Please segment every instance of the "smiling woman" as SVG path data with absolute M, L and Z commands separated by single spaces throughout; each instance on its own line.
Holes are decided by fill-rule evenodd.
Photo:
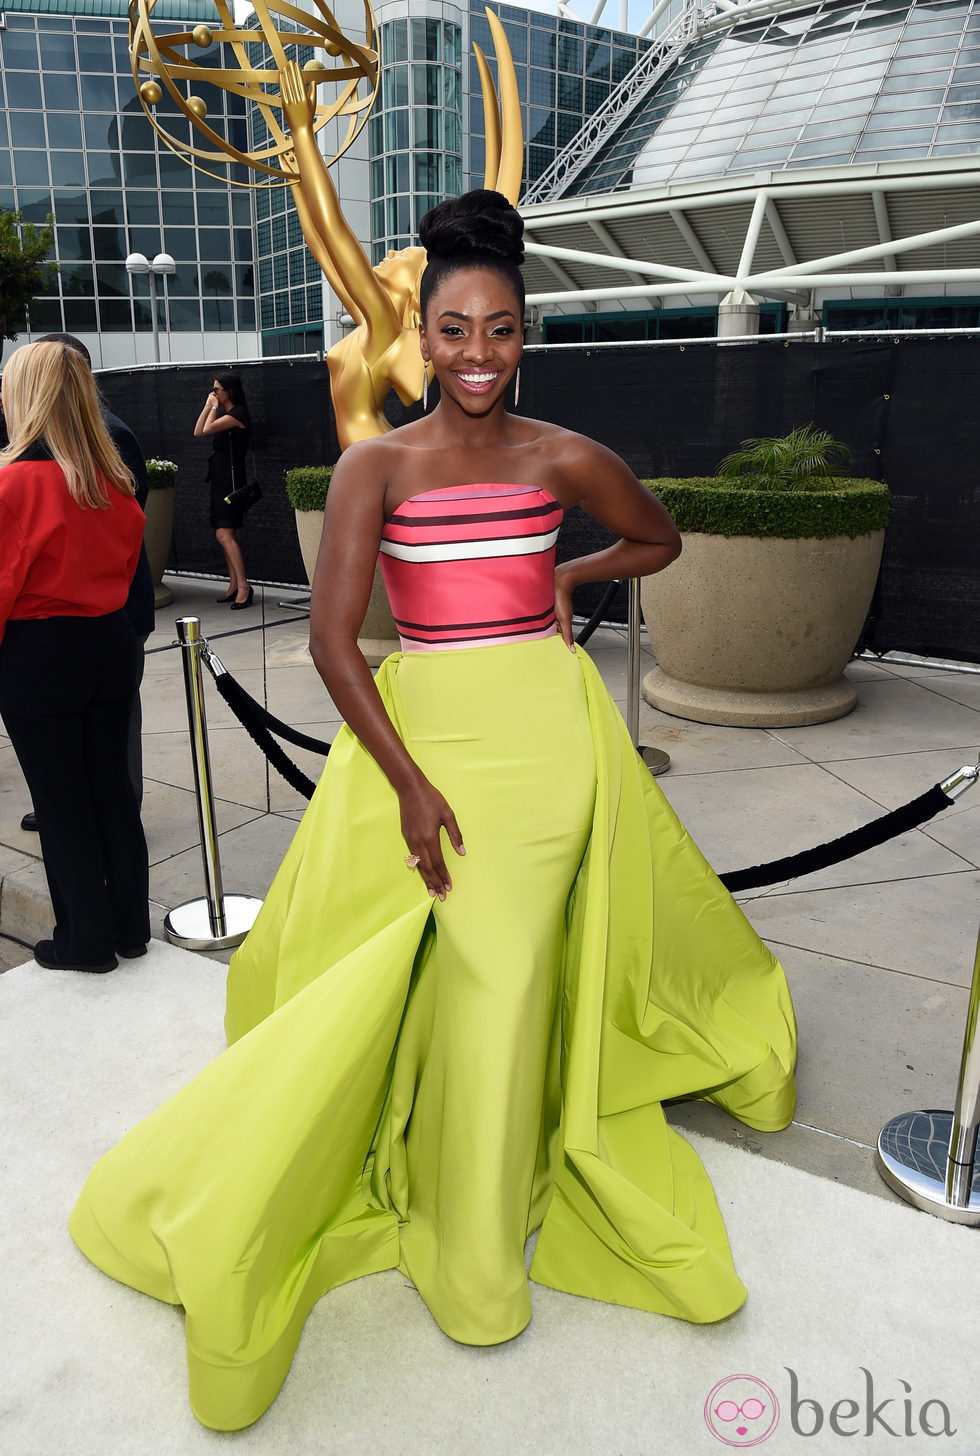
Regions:
M 725 1318 L 745 1299 L 709 1180 L 689 1145 L 666 1126 L 661 1099 L 705 1095 L 757 1129 L 778 1129 L 792 1118 L 795 1021 L 782 972 L 685 834 L 639 757 L 589 658 L 572 644 L 572 590 L 577 583 L 658 571 L 678 554 L 671 517 L 613 453 L 576 433 L 507 413 L 503 402 L 522 355 L 521 219 L 501 195 L 485 190 L 439 206 L 425 221 L 420 350 L 442 386 L 438 407 L 409 426 L 349 447 L 333 472 L 311 606 L 311 654 L 344 720 L 322 778 L 253 930 L 230 964 L 226 1020 L 230 1051 L 101 1160 L 71 1219 L 75 1240 L 109 1274 L 186 1309 L 191 1405 L 203 1423 L 228 1430 L 253 1422 L 277 1394 L 311 1305 L 333 1285 L 382 1268 L 403 1269 L 446 1334 L 463 1343 L 488 1346 L 517 1336 L 532 1316 L 523 1245 L 540 1228 L 531 1277 L 555 1288 L 700 1322 Z M 379 553 L 403 647 L 373 677 L 356 645 Z M 563 509 L 581 504 L 621 538 L 608 550 L 555 567 L 555 543 Z

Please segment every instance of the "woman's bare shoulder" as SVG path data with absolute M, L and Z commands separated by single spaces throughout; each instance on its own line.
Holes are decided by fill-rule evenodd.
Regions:
M 609 454 L 605 446 L 585 435 L 551 422 L 527 418 L 520 421 L 524 429 L 524 439 L 520 442 L 531 448 L 539 447 L 552 464 L 560 468 L 574 469 L 593 464 L 600 458 Z

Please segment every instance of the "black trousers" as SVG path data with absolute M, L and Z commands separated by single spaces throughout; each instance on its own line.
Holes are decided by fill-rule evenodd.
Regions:
M 128 738 L 131 703 L 139 684 L 141 645 L 124 610 L 98 618 L 68 617 L 8 622 L 0 651 L 0 713 L 27 782 L 37 816 L 41 848 L 56 919 L 54 938 L 57 956 L 66 962 L 97 963 L 110 958 L 114 945 L 133 947 L 149 940 L 148 860 L 138 803 L 128 771 Z

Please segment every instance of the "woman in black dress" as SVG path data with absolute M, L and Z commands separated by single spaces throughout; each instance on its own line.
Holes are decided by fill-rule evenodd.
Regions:
M 246 456 L 250 445 L 251 425 L 241 381 L 237 373 L 225 372 L 216 374 L 211 391 L 194 427 L 194 437 L 210 437 L 212 446 L 207 478 L 210 485 L 210 521 L 225 557 L 229 576 L 229 591 L 217 601 L 231 603 L 231 610 L 244 609 L 252 604 L 254 592 L 246 577 L 242 551 L 234 533 L 244 520 L 242 510 L 226 502 L 226 497 L 246 484 Z

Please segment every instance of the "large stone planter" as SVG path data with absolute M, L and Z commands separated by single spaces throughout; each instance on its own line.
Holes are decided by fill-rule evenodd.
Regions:
M 643 696 L 664 712 L 705 723 L 773 727 L 816 723 L 844 716 L 856 705 L 856 688 L 842 674 L 857 642 L 872 599 L 882 551 L 883 529 L 856 538 L 788 539 L 682 533 L 683 553 L 668 569 L 642 581 L 641 594 L 644 616 L 658 666 L 643 679 Z
M 398 634 L 391 612 L 379 567 L 376 566 L 371 596 L 357 644 L 370 666 L 378 666 L 388 655 L 401 649 Z M 308 578 L 311 584 L 323 529 L 324 511 L 297 511 L 295 512 L 299 544 Z
M 154 603 L 155 609 L 168 605 L 175 599 L 171 588 L 161 584 L 169 553 L 173 530 L 175 507 L 175 488 L 170 486 L 150 489 L 147 494 L 145 510 L 144 543 L 154 585 Z

